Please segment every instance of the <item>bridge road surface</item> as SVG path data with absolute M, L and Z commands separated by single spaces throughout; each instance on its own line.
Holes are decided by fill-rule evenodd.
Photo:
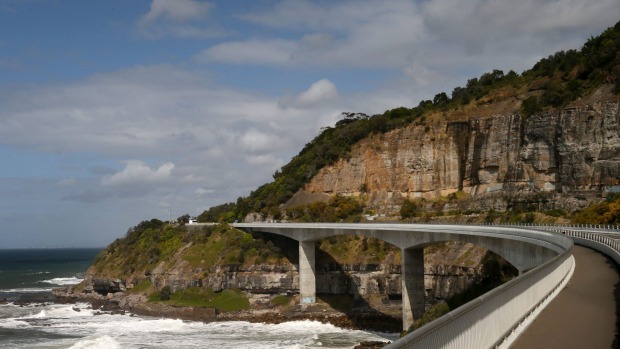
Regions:
M 602 254 L 586 247 L 575 245 L 572 251 L 576 261 L 575 272 L 565 289 L 548 305 L 511 347 L 513 349 L 557 348 L 568 349 L 599 349 L 620 348 L 618 329 L 618 316 L 620 289 L 620 276 L 617 268 L 613 261 Z

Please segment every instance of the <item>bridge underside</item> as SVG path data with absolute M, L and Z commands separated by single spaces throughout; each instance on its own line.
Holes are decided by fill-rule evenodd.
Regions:
M 539 242 L 537 244 L 526 236 L 495 236 L 491 234 L 476 234 L 466 231 L 450 231 L 450 229 L 436 229 L 432 231 L 433 226 L 426 226 L 426 230 L 412 231 L 405 231 L 398 229 L 381 229 L 363 228 L 339 229 L 318 227 L 293 229 L 285 224 L 279 224 L 266 226 L 237 224 L 238 228 L 251 232 L 271 233 L 288 237 L 299 241 L 299 260 L 300 300 L 302 304 L 311 304 L 316 302 L 315 241 L 332 236 L 347 235 L 369 236 L 385 241 L 400 248 L 402 259 L 402 297 L 403 329 L 408 329 L 414 321 L 422 316 L 425 310 L 424 267 L 423 246 L 445 241 L 458 241 L 469 242 L 486 248 L 498 254 L 518 269 L 520 274 L 541 264 L 559 254 L 556 246 Z

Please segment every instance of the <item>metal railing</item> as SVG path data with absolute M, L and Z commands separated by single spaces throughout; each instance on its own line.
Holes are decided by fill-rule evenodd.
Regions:
M 571 253 L 572 243 L 571 239 L 562 239 L 565 244 L 565 250 L 557 256 L 543 264 L 496 288 L 403 337 L 387 346 L 388 349 L 404 348 L 508 348 L 519 334 L 532 320 L 559 292 L 566 284 L 572 275 L 575 265 L 574 259 Z M 527 226 L 535 230 L 540 230 L 531 226 Z
M 522 275 L 420 328 L 387 346 L 388 349 L 405 348 L 508 348 L 516 338 L 545 306 L 560 292 L 572 275 L 575 265 L 570 245 L 564 252 L 542 265 Z M 519 223 L 521 224 L 502 224 L 501 226 L 525 227 L 534 230 L 540 230 L 558 233 L 571 238 L 577 244 L 592 248 L 608 256 L 620 266 L 620 225 L 582 224 L 569 225 L 549 224 Z

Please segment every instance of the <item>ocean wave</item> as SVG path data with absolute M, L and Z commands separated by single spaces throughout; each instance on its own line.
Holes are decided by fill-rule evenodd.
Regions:
M 48 292 L 52 291 L 52 288 L 47 287 L 45 288 L 22 288 L 4 289 L 0 289 L 0 294 L 5 293 L 31 293 L 44 292 Z
M 68 285 L 72 285 L 79 284 L 84 279 L 80 279 L 74 276 L 75 277 L 65 278 L 52 278 L 54 279 L 39 281 L 42 283 L 46 283 L 50 284 L 63 286 Z
M 46 271 L 38 271 L 40 272 L 28 273 L 25 275 L 38 275 L 49 274 L 52 272 Z
M 147 340 L 151 348 L 194 347 L 271 349 L 276 348 L 303 349 L 320 347 L 325 348 L 337 348 L 350 347 L 364 340 L 377 340 L 381 337 L 362 331 L 354 331 L 343 329 L 313 321 L 297 321 L 279 324 L 263 324 L 240 321 L 209 323 L 150 317 L 104 314 L 100 315 L 86 303 L 68 304 L 28 305 L 23 307 L 0 305 L 0 313 L 11 318 L 0 319 L 0 327 L 17 329 L 26 328 L 30 331 L 37 331 L 54 334 L 54 338 L 47 337 L 38 339 L 36 344 L 47 344 L 69 348 L 131 348 L 144 347 Z
M 69 348 L 72 349 L 80 349 L 84 348 L 93 349 L 101 348 L 108 349 L 112 349 L 121 348 L 121 345 L 115 340 L 111 337 L 107 335 L 103 335 L 101 336 L 95 336 L 86 338 L 79 341 Z

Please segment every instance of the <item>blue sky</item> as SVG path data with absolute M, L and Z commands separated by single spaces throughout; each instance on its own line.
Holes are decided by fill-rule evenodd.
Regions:
M 524 71 L 541 58 L 562 49 L 579 48 L 590 37 L 615 24 L 620 13 L 618 0 L 549 0 L 545 1 L 475 0 L 377 1 L 365 0 L 317 1 L 82 0 L 0 0 L 0 224 L 0 248 L 28 247 L 105 246 L 143 219 L 177 217 L 186 213 L 197 215 L 211 206 L 236 200 L 265 182 L 325 126 L 333 125 L 344 111 L 376 113 L 400 106 L 414 107 L 419 101 L 464 85 L 468 79 L 496 69 Z

